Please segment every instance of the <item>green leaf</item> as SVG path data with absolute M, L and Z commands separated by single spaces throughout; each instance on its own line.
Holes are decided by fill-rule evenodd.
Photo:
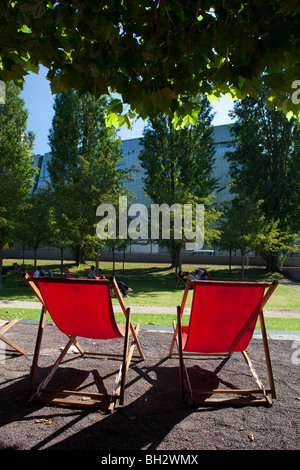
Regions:
M 130 118 L 130 113 L 126 113 L 125 116 L 125 123 L 126 127 L 130 130 L 132 130 L 133 125 L 133 121 L 131 117 Z
M 107 114 L 106 119 L 106 125 L 109 127 L 114 126 L 112 127 L 118 128 L 120 120 L 119 121 L 119 116 L 112 112 L 111 112 Z
M 121 114 L 123 111 L 123 104 L 121 99 L 112 99 L 109 104 L 108 107 L 109 112 L 117 114 Z
M 33 16 L 34 20 L 42 17 L 46 12 L 46 6 L 44 1 L 42 0 L 26 0 L 28 1 L 18 2 L 17 4 L 17 8 L 21 10 L 23 12 L 29 15 Z

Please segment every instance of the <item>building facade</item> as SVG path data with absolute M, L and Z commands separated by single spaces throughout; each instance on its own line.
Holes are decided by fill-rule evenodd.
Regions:
M 144 180 L 145 174 L 139 159 L 139 154 L 142 149 L 141 138 L 135 138 L 122 141 L 121 148 L 123 154 L 123 158 L 120 164 L 122 168 L 127 170 L 131 169 L 135 178 L 131 181 L 127 181 L 126 186 L 131 192 L 135 194 L 135 198 L 130 201 L 135 204 L 142 204 L 149 208 L 152 203 L 145 193 L 144 186 Z M 223 125 L 214 127 L 215 165 L 214 163 L 213 177 L 217 179 L 218 185 L 214 192 L 217 203 L 230 198 L 229 188 L 228 190 L 229 178 L 228 172 L 229 168 L 228 162 L 224 158 L 226 151 L 228 151 L 231 140 L 229 126 Z M 38 169 L 33 191 L 46 187 L 49 180 L 48 168 L 48 163 L 51 159 L 51 152 L 44 155 L 37 155 L 35 165 Z M 156 253 L 161 251 L 156 243 L 149 243 L 141 242 L 128 245 L 128 251 L 134 252 Z
M 228 170 L 229 172 L 229 166 L 227 160 L 224 159 L 224 155 L 229 149 L 230 144 L 232 141 L 228 125 L 224 125 L 214 127 L 214 137 L 215 161 L 213 173 L 213 177 L 217 179 L 218 183 L 218 186 L 214 192 L 217 201 L 228 200 L 231 196 L 228 189 L 229 179 Z M 144 179 L 144 171 L 139 160 L 139 154 L 142 149 L 141 139 L 137 138 L 122 141 L 121 147 L 123 155 L 122 168 L 126 169 L 135 168 L 134 173 L 135 177 L 133 181 L 127 183 L 127 188 L 136 195 L 135 203 L 140 203 L 149 207 L 151 203 L 149 199 L 145 194 L 143 179 Z

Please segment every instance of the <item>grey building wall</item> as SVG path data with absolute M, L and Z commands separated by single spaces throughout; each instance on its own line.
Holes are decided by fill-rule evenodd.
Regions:
M 134 180 L 126 183 L 126 187 L 136 195 L 136 199 L 131 201 L 134 203 L 140 203 L 150 207 L 150 200 L 145 194 L 143 181 L 144 177 L 144 171 L 138 158 L 140 152 L 142 148 L 141 143 L 139 138 L 135 138 L 122 141 L 121 148 L 123 155 L 123 160 L 120 164 L 121 168 L 128 169 L 133 168 Z M 228 189 L 229 179 L 228 172 L 229 166 L 227 162 L 224 158 L 225 152 L 229 149 L 228 145 L 232 139 L 229 130 L 229 126 L 224 125 L 214 127 L 215 162 L 214 169 L 214 176 L 218 181 L 218 186 L 214 193 L 218 200 L 228 199 L 230 196 Z M 35 166 L 39 169 L 36 179 L 34 189 L 44 188 L 49 180 L 49 176 L 47 166 L 51 158 L 51 152 L 44 155 L 36 155 Z
M 136 199 L 130 202 L 136 203 L 140 203 L 145 205 L 149 207 L 151 203 L 148 197 L 145 195 L 143 177 L 144 179 L 144 170 L 141 166 L 140 162 L 138 158 L 139 154 L 142 149 L 139 137 L 134 139 L 131 139 L 122 141 L 121 145 L 121 149 L 123 154 L 123 160 L 120 165 L 122 168 L 127 169 L 133 168 L 134 180 L 126 183 L 126 187 L 136 195 Z
M 43 189 L 47 187 L 47 182 L 49 182 L 49 175 L 47 166 L 49 161 L 51 160 L 51 153 L 46 153 L 48 154 L 40 155 L 36 155 L 35 158 L 35 163 L 34 165 L 38 170 L 35 180 L 35 183 L 33 188 L 33 192 L 34 192 L 39 189 Z
M 232 141 L 232 137 L 229 130 L 229 126 L 225 125 L 221 125 L 214 128 L 214 137 L 215 155 L 214 176 L 218 181 L 218 186 L 214 192 L 218 202 L 224 200 L 229 200 L 233 197 L 229 192 L 228 186 L 230 182 L 229 174 L 229 165 L 227 161 L 224 157 L 225 153 L 233 148 L 230 144 Z
M 228 163 L 224 158 L 225 153 L 229 150 L 232 139 L 228 125 L 221 125 L 214 127 L 215 164 L 214 167 L 213 175 L 218 181 L 218 186 L 214 193 L 218 201 L 231 198 L 231 195 L 229 194 L 228 185 L 230 181 L 228 173 L 229 169 Z M 124 158 L 121 165 L 124 169 L 128 169 L 135 165 L 137 170 L 135 173 L 135 177 L 134 181 L 127 183 L 127 187 L 136 194 L 136 201 L 150 207 L 150 200 L 145 194 L 143 183 L 144 171 L 140 164 L 138 157 L 142 147 L 139 138 L 122 141 L 121 147 Z

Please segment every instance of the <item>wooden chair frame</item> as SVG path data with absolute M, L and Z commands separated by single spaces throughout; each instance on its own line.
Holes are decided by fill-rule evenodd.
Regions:
M 176 273 L 174 273 L 177 279 L 177 283 L 175 287 L 178 288 L 185 287 L 186 283 L 186 281 L 185 281 Z
M 272 399 L 276 399 L 276 393 L 271 361 L 266 330 L 263 312 L 263 308 L 278 285 L 278 280 L 272 283 L 264 294 L 258 316 L 260 321 L 261 331 L 267 368 L 269 383 L 269 390 L 265 388 L 257 374 L 246 350 L 241 352 L 252 375 L 259 389 L 216 389 L 206 390 L 198 389 L 196 390 L 192 388 L 187 368 L 184 361 L 189 357 L 199 358 L 204 357 L 225 357 L 230 358 L 233 353 L 229 352 L 222 354 L 217 353 L 213 354 L 209 354 L 186 352 L 183 351 L 182 340 L 182 335 L 177 333 L 181 331 L 182 326 L 181 322 L 182 316 L 189 291 L 195 281 L 188 279 L 181 306 L 177 306 L 177 322 L 173 322 L 174 332 L 169 353 L 170 357 L 176 354 L 179 358 L 180 391 L 182 399 L 187 396 L 189 404 L 206 405 L 263 405 L 272 406 Z M 210 396 L 215 395 L 220 397 L 221 394 L 228 395 L 239 395 L 243 398 L 211 398 Z M 178 353 L 173 351 L 175 344 L 177 345 Z M 256 397 L 260 394 L 260 398 Z
M 139 328 L 139 323 L 134 327 L 131 320 L 130 308 L 126 307 L 124 303 L 116 282 L 113 277 L 109 282 L 114 290 L 123 312 L 126 318 L 126 325 L 124 338 L 123 353 L 121 354 L 102 353 L 84 350 L 79 343 L 75 336 L 70 336 L 65 347 L 45 377 L 36 389 L 35 384 L 35 380 L 38 366 L 38 362 L 44 330 L 47 308 L 41 293 L 35 283 L 33 278 L 25 276 L 25 280 L 31 289 L 42 303 L 42 308 L 37 337 L 29 381 L 29 402 L 36 400 L 52 404 L 64 405 L 70 407 L 91 407 L 99 409 L 103 409 L 107 412 L 113 412 L 117 401 L 123 406 L 124 400 L 125 385 L 127 372 L 131 361 L 134 357 L 145 361 L 145 357 L 138 338 Z M 76 347 L 82 356 L 93 355 L 93 356 L 112 357 L 122 359 L 122 363 L 120 369 L 116 382 L 115 387 L 112 393 L 98 393 L 82 392 L 71 390 L 64 390 L 48 388 L 47 385 L 55 373 L 68 351 L 72 345 Z M 77 398 L 73 399 L 67 398 L 71 395 L 77 397 L 85 397 L 90 398 L 86 401 Z M 133 356 L 135 346 L 139 350 L 139 355 Z M 133 339 L 129 347 L 129 336 L 131 332 Z M 94 279 L 90 282 L 97 282 Z
M 17 352 L 23 355 L 27 355 L 26 351 L 11 340 L 5 336 L 5 333 L 11 328 L 18 322 L 19 322 L 19 319 L 11 319 L 13 320 L 1 321 L 0 322 L 0 340 L 1 340 L 13 349 L 7 349 L 7 351 L 12 352 Z

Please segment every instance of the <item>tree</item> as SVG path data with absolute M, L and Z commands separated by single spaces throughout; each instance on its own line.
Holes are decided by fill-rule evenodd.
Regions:
M 119 194 L 126 191 L 122 188 L 122 183 L 128 173 L 116 167 L 121 157 L 120 142 L 114 130 L 105 126 L 105 120 L 104 116 L 107 102 L 104 97 L 97 100 L 88 93 L 80 97 L 76 91 L 72 90 L 67 93 L 61 93 L 56 96 L 54 106 L 55 112 L 49 137 L 52 157 L 48 167 L 54 196 L 55 217 L 58 225 L 62 230 L 65 241 L 71 248 L 77 265 L 84 259 L 85 255 L 95 248 L 99 248 L 103 243 L 96 235 L 96 210 L 99 204 L 108 203 L 112 204 L 117 203 Z
M 282 231 L 280 228 L 280 220 L 265 220 L 265 216 L 261 214 L 259 221 L 260 225 L 260 229 L 257 231 L 256 236 L 253 241 L 253 249 L 260 253 L 266 261 L 267 268 L 269 267 L 273 270 L 281 268 L 281 264 L 285 259 L 287 254 L 294 251 L 298 238 L 296 234 L 292 234 L 287 231 Z
M 113 0 L 97 2 L 93 0 L 67 2 L 63 0 L 11 0 L 1 2 L 0 80 L 13 80 L 20 85 L 29 71 L 37 72 L 40 63 L 49 69 L 48 77 L 53 93 L 68 91 L 71 87 L 82 93 L 88 91 L 97 97 L 113 92 L 120 93 L 124 104 L 130 104 L 131 110 L 143 118 L 156 116 L 159 112 L 175 115 L 177 120 L 189 115 L 196 123 L 197 114 L 192 97 L 200 93 L 217 97 L 227 93 L 240 99 L 248 95 L 255 97 L 261 86 L 259 78 L 263 72 L 271 91 L 266 100 L 270 99 L 283 109 L 285 113 L 292 112 L 299 117 L 300 99 L 299 31 L 300 27 L 299 3 L 295 0 L 254 0 L 250 2 L 233 0 L 227 2 L 218 0 L 207 1 L 135 0 L 125 1 Z M 130 123 L 130 113 L 124 116 L 122 102 L 117 100 L 112 103 L 110 121 L 116 124 Z
M 258 208 L 258 218 L 262 221 L 260 229 L 261 233 L 265 232 L 264 226 L 269 226 L 269 230 L 273 233 L 273 240 L 269 250 L 266 236 L 262 236 L 259 242 L 257 237 L 253 247 L 259 248 L 259 250 L 266 260 L 268 269 L 278 269 L 278 257 L 280 250 L 289 248 L 294 238 L 299 234 L 300 183 L 300 133 L 297 129 L 297 121 L 292 117 L 289 121 L 282 112 L 268 109 L 263 101 L 266 91 L 256 100 L 250 97 L 236 103 L 232 115 L 237 121 L 232 127 L 232 133 L 236 148 L 225 155 L 230 164 L 231 192 L 242 201 L 248 201 L 249 206 Z M 274 237 L 277 232 L 277 242 L 274 244 Z M 266 242 L 264 246 L 262 240 Z
M 34 138 L 32 132 L 25 136 L 28 113 L 24 106 L 24 101 L 19 97 L 20 89 L 10 82 L 6 84 L 6 104 L 0 105 L 0 274 L 2 271 L 2 251 L 6 244 L 14 240 L 16 225 L 27 203 L 30 191 L 33 184 L 34 176 L 32 149 Z M 1 275 L 0 276 L 0 289 L 2 288 Z
M 205 239 L 208 244 L 212 238 L 212 233 L 209 228 L 217 213 L 209 207 L 212 199 L 211 194 L 216 186 L 216 180 L 211 176 L 214 162 L 213 131 L 211 124 L 212 119 L 211 108 L 206 97 L 199 98 L 200 111 L 197 124 L 175 130 L 172 125 L 172 118 L 161 115 L 149 120 L 149 125 L 144 131 L 142 141 L 143 149 L 140 153 L 139 157 L 142 166 L 145 170 L 145 190 L 152 203 L 161 205 L 166 203 L 170 208 L 174 204 L 180 204 L 181 208 L 185 204 L 205 204 Z M 174 217 L 170 239 L 159 238 L 159 245 L 167 247 L 171 255 L 172 265 L 177 268 L 181 266 L 181 251 L 186 241 L 184 237 L 180 239 L 174 236 Z
M 19 219 L 17 225 L 17 238 L 25 244 L 30 245 L 34 250 L 34 265 L 36 268 L 37 262 L 37 251 L 41 245 L 53 246 L 55 238 L 55 230 L 56 226 L 54 218 L 53 208 L 51 204 L 51 196 L 47 189 L 40 189 L 29 196 L 27 205 Z
M 219 246 L 223 249 L 228 250 L 230 254 L 230 273 L 231 271 L 231 256 L 232 250 L 236 250 L 240 253 L 242 260 L 241 279 L 244 280 L 244 275 L 245 257 L 252 249 L 260 227 L 259 221 L 256 208 L 248 203 L 250 202 L 236 198 L 231 201 L 224 202 L 222 216 L 219 220 L 219 227 L 221 234 L 219 242 Z

